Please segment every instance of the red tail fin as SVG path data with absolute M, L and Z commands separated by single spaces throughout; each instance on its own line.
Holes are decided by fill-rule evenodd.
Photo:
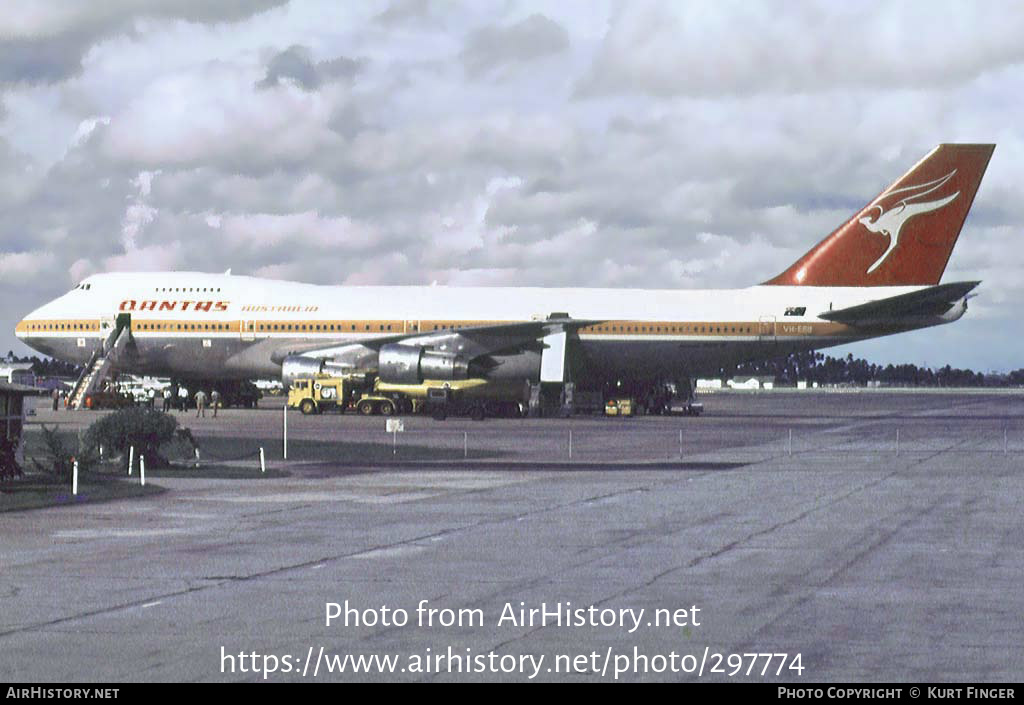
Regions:
M 940 280 L 994 149 L 995 145 L 941 144 L 870 203 L 782 273 L 765 283 L 771 285 L 848 286 L 936 285 Z

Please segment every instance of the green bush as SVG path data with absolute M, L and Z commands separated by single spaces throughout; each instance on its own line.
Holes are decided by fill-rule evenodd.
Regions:
M 43 461 L 33 456 L 32 461 L 38 470 L 52 474 L 63 480 L 68 480 L 72 476 L 74 461 L 78 459 L 80 472 L 87 472 L 92 469 L 98 460 L 95 453 L 86 448 L 79 439 L 79 449 L 76 451 L 67 447 L 58 432 L 55 425 L 52 429 L 42 424 L 42 431 L 44 450 Z
M 145 407 L 129 407 L 117 411 L 95 422 L 87 429 L 84 439 L 84 446 L 95 452 L 102 443 L 106 453 L 115 454 L 119 452 L 125 455 L 126 464 L 129 446 L 134 446 L 136 460 L 141 456 L 145 456 L 148 467 L 164 467 L 169 463 L 160 453 L 160 447 L 174 440 L 177 422 L 174 417 L 163 412 Z

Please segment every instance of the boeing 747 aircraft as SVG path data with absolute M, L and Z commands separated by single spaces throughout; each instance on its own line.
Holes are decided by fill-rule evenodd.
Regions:
M 787 269 L 762 284 L 738 290 L 643 290 L 556 288 L 355 287 L 318 285 L 195 272 L 108 273 L 90 276 L 66 294 L 28 314 L 16 327 L 16 336 L 41 353 L 82 365 L 93 379 L 115 370 L 193 379 L 293 378 L 331 372 L 365 371 L 394 384 L 474 378 L 564 383 L 575 369 L 591 375 L 682 379 L 714 373 L 724 366 L 953 322 L 966 313 L 968 293 L 980 282 L 939 283 L 995 146 L 943 143 Z

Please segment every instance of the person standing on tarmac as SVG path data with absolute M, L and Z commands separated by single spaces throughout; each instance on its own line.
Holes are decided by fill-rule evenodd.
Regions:
M 195 395 L 195 399 L 197 411 L 197 419 L 200 415 L 205 418 L 206 400 L 206 393 L 200 388 Z
M 179 386 L 178 391 L 178 400 L 177 398 L 178 408 L 179 412 L 184 412 L 186 408 L 187 404 L 188 396 L 188 389 L 182 386 Z
M 163 412 L 168 412 L 171 410 L 172 402 L 172 394 L 171 389 L 172 388 L 168 387 L 163 390 L 162 396 L 163 400 Z
M 211 404 L 213 412 L 213 417 L 217 418 L 217 412 L 220 402 L 221 397 L 219 391 L 215 388 L 211 393 Z

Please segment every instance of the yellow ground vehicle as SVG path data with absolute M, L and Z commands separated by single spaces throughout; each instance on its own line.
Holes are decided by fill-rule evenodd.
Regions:
M 610 416 L 630 416 L 634 415 L 634 404 L 632 398 L 621 398 L 617 399 L 611 399 L 606 402 L 605 407 L 605 415 Z
M 407 411 L 412 411 L 413 407 L 411 402 L 396 395 L 389 396 L 369 393 L 360 395 L 353 405 L 356 411 L 362 415 L 370 415 L 379 414 L 388 416 Z
M 361 415 L 383 414 L 392 415 L 404 409 L 403 399 L 396 395 L 386 396 L 373 393 L 370 378 L 363 373 L 338 376 L 323 375 L 295 380 L 289 388 L 287 404 L 289 408 L 296 408 L 306 415 L 317 414 L 332 410 L 343 412 L 351 405 Z M 411 411 L 411 402 L 407 406 Z
M 343 410 L 347 404 L 352 391 L 351 380 L 347 377 L 339 377 L 319 376 L 315 378 L 297 379 L 289 387 L 287 404 L 289 408 L 296 408 L 306 415 L 321 413 L 326 410 L 336 409 Z
M 521 391 L 519 384 L 497 383 L 482 379 L 447 381 L 428 380 L 420 384 L 391 384 L 381 382 L 364 373 L 338 376 L 323 375 L 295 380 L 289 388 L 287 406 L 308 415 L 333 410 L 344 412 L 349 407 L 363 415 L 389 415 L 422 411 L 439 415 L 469 415 L 474 417 L 519 415 L 520 406 L 515 400 Z
M 428 380 L 416 385 L 378 382 L 373 386 L 377 396 L 394 397 L 401 411 L 421 411 L 432 414 L 435 418 L 442 419 L 448 415 L 467 415 L 479 420 L 489 416 L 519 416 L 520 406 L 517 400 L 521 398 L 523 391 L 521 383 L 488 380 L 479 378 L 449 381 Z

